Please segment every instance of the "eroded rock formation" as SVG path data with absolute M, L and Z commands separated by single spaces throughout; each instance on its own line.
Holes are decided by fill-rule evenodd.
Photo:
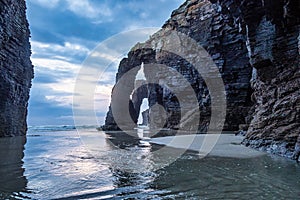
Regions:
M 224 13 L 220 10 L 219 6 L 208 1 L 188 1 L 178 9 L 174 11 L 170 19 L 165 24 L 160 32 L 154 35 L 144 44 L 139 44 L 128 54 L 128 58 L 123 59 L 120 64 L 117 79 L 134 67 L 144 64 L 150 63 L 163 64 L 172 68 L 178 71 L 187 79 L 197 95 L 201 112 L 201 116 L 199 128 L 201 132 L 205 132 L 209 124 L 210 114 L 210 101 L 209 92 L 204 81 L 192 65 L 182 58 L 178 56 L 168 52 L 158 50 L 163 35 L 170 30 L 175 30 L 186 34 L 196 41 L 210 53 L 221 73 L 226 86 L 228 105 L 228 114 L 225 127 L 226 130 L 238 130 L 239 124 L 246 124 L 245 119 L 252 104 L 250 99 L 251 93 L 250 81 L 252 74 L 252 67 L 250 66 L 247 51 L 246 40 L 238 23 L 234 24 L 234 16 L 230 13 Z M 163 123 L 164 119 L 161 119 L 161 113 L 157 112 L 151 112 L 151 107 L 157 104 L 161 105 L 167 112 L 166 128 L 177 128 L 181 119 L 179 102 L 171 91 L 158 85 L 148 86 L 149 92 L 150 119 L 161 121 L 155 123 Z M 150 69 L 144 69 L 145 76 L 148 80 L 153 77 L 164 76 L 158 71 L 156 72 Z M 112 125 L 115 123 L 110 110 L 107 116 L 106 125 Z M 190 105 L 188 111 L 198 106 L 196 105 Z M 181 82 L 177 82 L 178 87 L 182 86 Z M 189 125 L 183 128 L 190 130 Z
M 299 88 L 300 80 L 299 56 L 300 52 L 299 18 L 300 9 L 299 0 L 245 0 L 241 1 L 227 0 L 187 0 L 183 5 L 172 13 L 171 17 L 163 26 L 162 30 L 155 34 L 145 43 L 136 45 L 120 63 L 117 80 L 133 68 L 138 72 L 142 63 L 148 63 L 163 64 L 179 72 L 186 78 L 197 95 L 198 105 L 191 105 L 183 109 L 173 92 L 160 85 L 148 85 L 149 113 L 150 120 L 166 121 L 163 126 L 172 129 L 183 128 L 189 131 L 195 124 L 199 125 L 197 129 L 201 132 L 205 132 L 209 124 L 211 113 L 211 99 L 209 91 L 202 77 L 189 62 L 183 58 L 166 51 L 162 51 L 161 47 L 164 43 L 164 38 L 171 29 L 185 34 L 196 41 L 199 45 L 203 46 L 213 59 L 219 70 L 225 85 L 227 101 L 227 112 L 224 130 L 236 131 L 243 126 L 244 131 L 249 126 L 244 144 L 259 148 L 290 157 L 295 153 L 300 144 L 296 145 L 300 130 L 300 92 Z M 151 78 L 163 76 L 160 72 L 145 68 L 144 71 L 146 79 L 151 82 Z M 106 119 L 106 125 L 113 127 L 118 127 L 110 110 Z M 199 123 L 194 122 L 194 110 L 198 106 L 201 112 Z M 164 119 L 159 110 L 154 111 L 155 104 L 167 114 Z M 129 91 L 134 89 L 134 72 L 132 81 L 128 87 Z M 178 81 L 172 81 L 180 88 L 182 84 Z M 183 116 L 179 115 L 182 109 L 187 110 Z M 172 79 L 172 77 L 163 77 L 167 79 Z M 136 100 L 132 99 L 134 105 Z
M 142 122 L 143 127 L 144 126 L 148 126 L 149 124 L 149 109 L 148 109 L 142 112 L 142 120 L 143 118 Z
M 0 3 L 0 62 L 0 120 L 0 137 L 7 136 L 25 135 L 27 128 L 26 118 L 27 116 L 27 108 L 29 96 L 29 90 L 31 86 L 31 80 L 33 77 L 33 67 L 30 60 L 31 53 L 29 39 L 30 34 L 26 17 L 26 8 L 25 1 L 21 0 L 20 1 L 10 0 L 2 0 Z
M 144 80 L 136 80 L 135 83 L 135 89 L 132 95 L 132 99 L 134 108 L 136 114 L 136 118 L 132 120 L 136 121 L 138 120 L 138 116 L 140 113 L 140 109 L 144 99 L 147 99 L 149 97 L 148 90 L 148 85 L 146 81 Z
M 248 36 L 248 45 L 251 64 L 254 68 L 255 75 L 252 84 L 253 84 L 254 92 L 252 96 L 255 103 L 255 110 L 251 124 L 247 133 L 247 137 L 244 143 L 253 147 L 261 148 L 270 152 L 291 157 L 295 149 L 295 143 L 300 133 L 300 68 L 299 64 L 300 52 L 299 46 L 300 14 L 300 2 L 296 0 L 291 0 L 287 1 L 254 1 L 244 5 L 245 14 L 244 19 L 248 29 L 247 38 Z

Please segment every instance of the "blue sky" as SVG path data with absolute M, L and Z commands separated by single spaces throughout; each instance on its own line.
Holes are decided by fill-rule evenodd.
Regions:
M 28 125 L 73 125 L 73 111 L 72 111 L 74 91 L 74 86 L 78 72 L 81 70 L 83 61 L 89 56 L 98 45 L 117 34 L 127 31 L 149 27 L 161 27 L 165 21 L 169 18 L 171 12 L 184 2 L 184 0 L 76 0 L 27 0 L 27 15 L 31 31 L 32 61 L 35 67 L 35 75 L 29 104 Z M 98 94 L 94 107 L 98 117 L 98 124 L 103 123 L 109 102 L 110 91 L 114 83 L 114 75 L 117 69 L 117 64 L 119 60 L 114 60 L 114 64 L 104 75 L 105 79 L 100 79 L 98 87 Z M 125 43 L 112 45 L 113 48 L 117 48 L 121 45 L 126 46 L 134 41 L 124 41 Z M 87 117 L 82 121 L 87 124 L 95 123 Z M 107 59 L 110 54 L 109 50 L 102 49 L 102 54 L 105 53 Z M 137 41 L 143 42 L 142 36 L 138 35 L 134 37 Z M 150 32 L 142 33 L 147 35 L 152 32 L 153 28 Z M 81 117 L 85 118 L 84 111 Z

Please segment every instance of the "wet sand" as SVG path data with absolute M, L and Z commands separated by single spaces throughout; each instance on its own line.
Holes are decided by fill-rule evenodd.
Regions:
M 199 148 L 199 142 L 203 141 L 203 135 L 198 135 L 189 149 L 191 150 L 179 156 L 181 149 L 155 145 L 128 140 L 118 140 L 112 136 L 92 129 L 83 129 L 80 136 L 76 130 L 46 132 L 36 130 L 28 133 L 26 142 L 17 138 L 10 138 L 0 139 L 1 156 L 0 161 L 0 199 L 127 199 L 258 199 L 300 199 L 299 165 L 289 160 L 276 156 L 266 155 L 238 144 L 243 138 L 232 135 L 222 135 L 212 151 L 204 158 L 199 157 L 199 153 L 193 152 Z M 184 141 L 189 142 L 192 136 L 177 136 L 173 142 L 169 143 L 174 137 L 158 138 L 152 139 L 158 143 L 177 144 L 181 148 Z M 94 144 L 98 146 L 96 150 L 88 144 Z M 252 151 L 253 156 L 245 158 L 244 154 L 250 155 Z M 119 136 L 117 131 L 114 136 Z M 151 139 L 143 138 L 142 141 Z M 160 165 L 164 166 L 157 169 Z
M 161 145 L 165 145 L 169 147 L 178 148 L 184 148 L 188 150 L 195 151 L 199 152 L 200 155 L 217 156 L 221 157 L 242 158 L 250 158 L 265 155 L 265 153 L 241 145 L 243 138 L 242 136 L 236 136 L 233 134 L 223 134 L 219 135 L 215 134 L 208 134 L 206 135 L 202 134 L 197 135 L 185 135 L 173 136 L 157 138 L 151 138 L 150 143 Z M 211 152 L 209 147 L 204 149 L 201 145 L 207 143 L 211 143 L 208 145 L 212 147 Z

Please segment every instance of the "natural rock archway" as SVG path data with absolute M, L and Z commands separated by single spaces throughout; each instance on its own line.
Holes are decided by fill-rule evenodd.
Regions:
M 119 77 L 128 70 L 134 67 L 141 62 L 163 64 L 180 72 L 188 81 L 198 95 L 199 106 L 201 113 L 198 130 L 204 133 L 208 126 L 210 115 L 210 96 L 204 81 L 201 77 L 187 61 L 175 55 L 159 50 L 164 33 L 173 30 L 183 33 L 194 39 L 207 50 L 218 67 L 226 88 L 227 104 L 227 112 L 224 130 L 237 130 L 242 127 L 245 131 L 250 126 L 244 144 L 263 149 L 274 153 L 290 157 L 299 149 L 300 143 L 296 145 L 300 130 L 300 92 L 299 88 L 300 82 L 299 67 L 300 45 L 300 4 L 298 0 L 280 0 L 276 1 L 268 0 L 250 0 L 244 1 L 222 0 L 187 0 L 182 6 L 173 12 L 170 19 L 164 24 L 162 29 L 143 44 L 139 44 L 130 51 L 127 58 L 121 62 L 118 73 Z M 193 119 L 193 112 L 188 112 L 189 116 L 178 116 L 180 106 L 173 94 L 157 86 L 148 87 L 149 101 L 149 107 L 159 103 L 169 113 L 173 113 L 173 117 L 168 117 L 166 127 L 175 129 L 179 119 L 183 119 L 185 126 L 189 129 L 189 121 Z M 105 125 L 114 124 L 113 117 L 109 111 Z M 160 73 L 151 71 L 150 73 L 144 72 L 147 79 Z M 154 114 L 150 112 L 150 117 Z

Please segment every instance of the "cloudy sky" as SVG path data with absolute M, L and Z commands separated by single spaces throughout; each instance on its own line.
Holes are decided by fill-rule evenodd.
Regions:
M 168 19 L 172 11 L 184 2 L 183 0 L 73 0 L 27 0 L 27 14 L 31 31 L 32 61 L 35 67 L 35 73 L 29 106 L 29 110 L 28 121 L 29 125 L 73 125 L 73 106 L 77 107 L 82 111 L 75 113 L 82 119 L 82 123 L 87 124 L 95 124 L 95 120 L 90 120 L 88 115 L 85 111 L 91 111 L 96 112 L 99 124 L 103 123 L 104 118 L 109 103 L 110 91 L 114 81 L 114 77 L 117 69 L 117 65 L 123 54 L 129 50 L 132 45 L 139 41 L 142 42 Z M 73 96 L 81 96 L 74 89 L 79 81 L 78 75 L 80 71 L 80 79 L 89 80 L 89 84 L 97 82 L 97 86 L 94 99 L 96 103 L 92 105 L 88 102 L 83 103 L 79 106 L 75 103 L 73 104 Z M 100 60 L 90 59 L 96 56 L 101 59 Z M 79 98 L 82 103 L 85 100 Z M 83 63 L 87 58 L 88 62 Z

